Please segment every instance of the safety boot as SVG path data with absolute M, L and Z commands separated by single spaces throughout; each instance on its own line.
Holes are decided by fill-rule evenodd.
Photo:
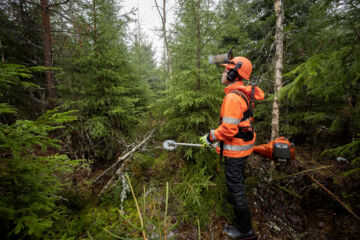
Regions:
M 224 227 L 224 230 L 225 234 L 229 236 L 230 238 L 238 240 L 253 240 L 257 239 L 257 237 L 253 230 L 251 228 L 247 233 L 241 232 L 234 226 L 227 226 L 229 227 Z

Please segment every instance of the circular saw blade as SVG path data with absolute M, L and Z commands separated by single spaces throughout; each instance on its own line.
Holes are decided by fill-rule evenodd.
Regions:
M 163 148 L 167 150 L 174 150 L 176 147 L 176 142 L 172 140 L 167 140 L 163 142 Z

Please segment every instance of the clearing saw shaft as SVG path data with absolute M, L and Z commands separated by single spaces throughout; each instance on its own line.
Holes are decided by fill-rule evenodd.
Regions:
M 167 140 L 163 142 L 163 148 L 167 150 L 173 150 L 178 146 L 182 146 L 199 147 L 204 147 L 204 145 L 202 144 L 186 143 L 178 143 L 172 140 Z M 216 147 L 215 145 L 211 145 L 211 147 Z

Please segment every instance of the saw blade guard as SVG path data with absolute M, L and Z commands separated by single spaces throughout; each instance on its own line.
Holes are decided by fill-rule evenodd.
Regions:
M 174 150 L 176 147 L 176 142 L 172 140 L 167 140 L 163 142 L 163 148 L 167 150 Z

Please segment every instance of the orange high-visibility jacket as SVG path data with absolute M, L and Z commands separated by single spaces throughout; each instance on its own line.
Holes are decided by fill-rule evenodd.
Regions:
M 248 106 L 244 99 L 236 93 L 232 93 L 232 91 L 236 90 L 245 94 L 250 103 L 250 98 L 251 94 L 252 86 L 244 86 L 243 81 L 237 81 L 229 85 L 223 90 L 226 94 L 223 101 L 220 114 L 221 118 L 221 122 L 220 126 L 216 129 L 210 131 L 210 139 L 213 141 L 224 141 L 223 150 L 223 155 L 229 157 L 235 158 L 248 156 L 252 153 L 254 144 L 256 137 L 255 131 L 254 133 L 254 138 L 249 141 L 244 141 L 243 139 L 234 137 L 238 132 L 240 127 L 251 127 L 251 118 L 241 121 L 243 117 L 244 112 L 248 110 Z M 254 100 L 264 100 L 264 92 L 260 88 L 256 87 L 255 88 Z M 220 151 L 219 143 L 217 147 L 217 153 L 221 152 Z

